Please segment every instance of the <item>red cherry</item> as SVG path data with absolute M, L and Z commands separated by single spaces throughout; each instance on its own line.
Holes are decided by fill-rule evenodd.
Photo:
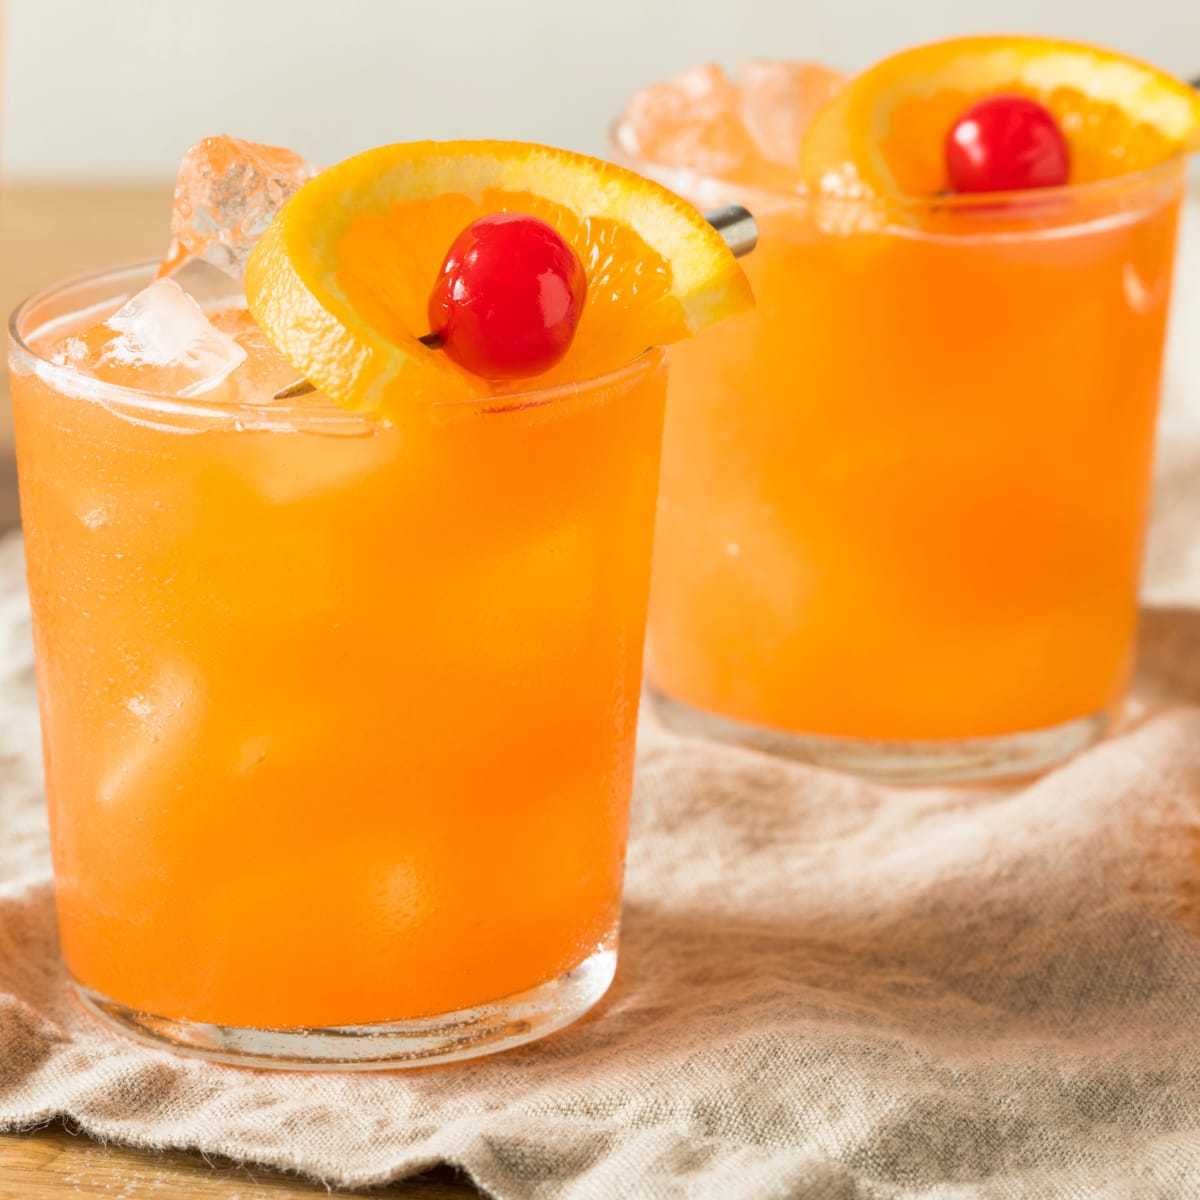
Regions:
M 1066 141 L 1053 115 L 1042 104 L 1022 96 L 997 95 L 979 101 L 966 110 L 951 129 L 946 139 L 945 156 L 950 188 L 957 193 L 1005 192 L 1067 185 L 1069 177 L 1069 153 Z
M 428 315 L 432 330 L 441 338 L 446 353 L 463 368 L 484 378 L 501 379 L 537 375 L 549 369 L 567 353 L 583 309 L 587 284 L 585 270 L 573 250 L 555 229 L 536 217 L 519 213 L 498 213 L 475 220 L 455 239 L 445 258 L 429 299 Z

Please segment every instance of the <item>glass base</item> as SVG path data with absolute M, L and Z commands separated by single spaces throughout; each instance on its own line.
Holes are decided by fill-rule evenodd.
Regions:
M 529 990 L 494 1002 L 447 1014 L 401 1021 L 332 1027 L 281 1029 L 227 1026 L 162 1017 L 133 1010 L 78 983 L 72 983 L 79 1000 L 91 1014 L 128 1037 L 153 1047 L 243 1067 L 316 1070 L 385 1070 L 452 1062 L 499 1052 L 545 1037 L 575 1021 L 600 1000 L 613 980 L 617 959 L 615 947 L 603 946 L 564 975 Z
M 670 730 L 735 744 L 888 783 L 912 785 L 937 785 L 964 782 L 1012 779 L 1037 774 L 1068 759 L 1103 737 L 1112 724 L 1112 712 L 1106 711 L 1044 729 L 989 737 L 935 740 L 878 740 L 792 733 L 744 723 L 696 709 L 650 689 L 656 714 Z

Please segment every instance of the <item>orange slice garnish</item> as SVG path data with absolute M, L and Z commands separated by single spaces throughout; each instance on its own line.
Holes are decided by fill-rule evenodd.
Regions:
M 989 36 L 956 38 L 897 53 L 856 76 L 814 119 L 802 148 L 802 170 L 810 188 L 827 192 L 932 195 L 946 189 L 944 145 L 948 131 L 974 100 L 1000 93 L 1029 96 L 1045 105 L 1057 118 L 1071 150 L 1071 184 L 1094 182 L 1151 167 L 1200 146 L 1200 96 L 1186 84 L 1142 62 L 1084 44 L 1032 38 Z
M 555 227 L 578 254 L 588 275 L 587 302 L 570 352 L 550 373 L 518 384 L 523 388 L 580 380 L 617 368 L 650 346 L 674 342 L 753 303 L 748 283 L 731 252 L 698 212 L 672 193 L 624 169 L 576 154 L 531 144 L 477 141 L 390 145 L 366 152 L 328 169 L 300 189 L 268 229 L 247 263 L 246 293 L 250 310 L 268 337 L 299 372 L 343 407 L 395 416 L 411 405 L 513 390 L 470 375 L 417 340 L 428 331 L 427 300 L 447 248 L 468 224 L 487 213 L 514 211 L 535 214 Z

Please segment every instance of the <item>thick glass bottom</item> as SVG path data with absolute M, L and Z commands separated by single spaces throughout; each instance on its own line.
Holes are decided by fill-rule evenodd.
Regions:
M 470 1009 L 412 1020 L 331 1027 L 275 1029 L 227 1026 L 163 1017 L 134 1010 L 75 982 L 75 992 L 89 1013 L 128 1037 L 150 1046 L 237 1066 L 305 1070 L 384 1070 L 452 1062 L 500 1052 L 544 1037 L 574 1022 L 601 999 L 614 977 L 617 958 L 614 939 L 561 976 L 522 993 Z
M 793 733 L 740 722 L 690 707 L 651 688 L 655 712 L 667 727 L 683 733 L 741 745 L 779 756 L 864 776 L 881 782 L 912 785 L 932 785 L 1015 778 L 1037 774 L 1069 758 L 1103 737 L 1112 724 L 1112 712 L 1105 711 L 1044 729 L 987 737 L 935 740 L 881 740 Z

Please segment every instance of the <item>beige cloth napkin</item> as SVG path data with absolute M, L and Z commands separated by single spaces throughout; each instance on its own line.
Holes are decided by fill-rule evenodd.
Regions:
M 1063 1200 L 1080 1197 L 1191 1200 L 1200 1194 L 1200 438 L 1194 436 L 1200 393 L 1176 367 L 1149 568 L 1138 700 L 1121 734 L 1037 782 L 1018 788 L 900 791 L 646 728 L 639 759 L 620 970 L 611 994 L 593 1015 L 551 1039 L 487 1061 L 390 1075 L 287 1075 L 225 1068 L 145 1049 L 95 1027 L 69 999 L 56 950 L 19 541 L 0 542 L 0 1128 L 21 1128 L 63 1114 L 91 1134 L 147 1147 L 188 1147 L 293 1169 L 335 1183 L 364 1185 L 402 1177 L 441 1162 L 456 1164 L 500 1200 L 750 1200 Z

